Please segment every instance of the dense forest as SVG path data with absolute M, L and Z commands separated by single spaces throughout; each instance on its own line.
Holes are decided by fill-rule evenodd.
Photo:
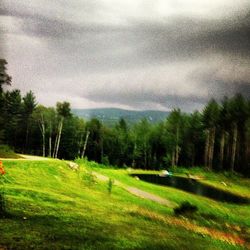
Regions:
M 79 157 L 86 157 L 90 160 L 121 167 L 129 166 L 146 169 L 162 169 L 171 166 L 204 166 L 208 169 L 234 171 L 250 175 L 250 100 L 245 99 L 240 93 L 230 98 L 225 97 L 221 102 L 211 99 L 201 112 L 185 113 L 178 109 L 172 111 L 165 121 L 153 125 L 146 118 L 131 126 L 127 124 L 126 120 L 122 119 L 113 127 L 104 126 L 97 118 L 86 121 L 72 114 L 69 102 L 57 103 L 56 107 L 46 107 L 38 104 L 35 95 L 30 91 L 24 95 L 18 90 L 6 90 L 5 86 L 11 85 L 11 78 L 7 72 L 7 62 L 0 58 L 0 144 L 7 145 L 17 152 L 22 153 L 40 155 L 56 158 L 71 159 Z

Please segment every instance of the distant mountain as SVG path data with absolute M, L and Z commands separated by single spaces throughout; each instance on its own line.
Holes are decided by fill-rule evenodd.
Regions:
M 100 120 L 105 124 L 108 125 L 113 125 L 118 122 L 121 118 L 125 119 L 128 124 L 133 124 L 139 121 L 144 118 L 146 118 L 149 122 L 154 123 L 156 123 L 165 119 L 169 114 L 169 112 L 163 111 L 151 110 L 139 111 L 127 110 L 115 108 L 100 108 L 96 109 L 72 109 L 73 114 L 77 115 L 78 116 L 87 120 L 89 120 L 92 118 L 96 118 Z

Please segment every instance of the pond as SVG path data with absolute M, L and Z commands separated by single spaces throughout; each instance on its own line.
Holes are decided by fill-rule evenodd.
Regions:
M 225 202 L 243 204 L 250 203 L 250 199 L 238 196 L 233 194 L 207 185 L 195 180 L 189 178 L 172 176 L 161 177 L 161 176 L 153 174 L 135 174 L 130 176 L 137 176 L 141 180 L 152 183 L 176 188 L 195 194 L 203 196 L 214 199 L 215 200 Z

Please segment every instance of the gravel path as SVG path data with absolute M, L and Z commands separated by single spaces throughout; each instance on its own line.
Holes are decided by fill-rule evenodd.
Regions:
M 116 180 L 115 179 L 114 184 L 124 189 L 130 193 L 141 198 L 153 201 L 165 206 L 173 208 L 174 206 L 174 204 L 168 200 L 161 197 L 148 192 L 142 190 L 134 187 L 125 185 L 122 183 Z M 109 179 L 107 176 L 100 174 L 96 172 L 92 172 L 97 178 L 98 179 L 102 181 L 108 181 Z
M 43 160 L 48 160 L 51 158 L 48 158 L 40 156 L 29 155 L 19 154 L 15 154 L 21 158 L 1 158 L 0 156 L 0 160 L 19 160 L 17 161 L 22 160 L 40 160 L 38 161 Z

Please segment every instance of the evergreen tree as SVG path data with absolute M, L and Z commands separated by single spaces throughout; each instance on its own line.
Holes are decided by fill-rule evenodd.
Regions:
M 25 150 L 23 151 L 27 152 L 28 143 L 29 139 L 29 133 L 30 119 L 33 112 L 37 104 L 36 101 L 35 97 L 32 91 L 29 91 L 23 98 L 23 114 L 22 116 L 23 120 L 23 124 L 25 127 L 25 147 L 24 145 Z
M 5 85 L 10 85 L 11 83 L 11 78 L 7 73 L 7 67 L 6 69 L 7 61 L 4 59 L 0 59 L 0 115 L 0 143 L 3 143 L 4 139 L 4 103 L 6 99 L 4 98 L 3 87 Z
M 206 132 L 206 140 L 204 158 L 205 166 L 209 168 L 210 169 L 212 169 L 213 165 L 214 153 L 214 145 L 215 141 L 216 129 L 218 124 L 219 112 L 219 106 L 217 102 L 213 99 L 207 104 L 203 112 L 203 122 Z

